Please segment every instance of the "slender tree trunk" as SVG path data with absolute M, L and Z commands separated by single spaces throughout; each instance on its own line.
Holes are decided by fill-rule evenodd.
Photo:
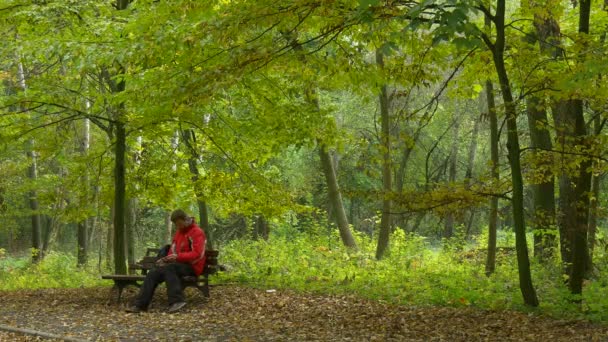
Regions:
M 392 189 L 391 160 L 391 154 L 389 102 L 386 83 L 381 88 L 379 96 L 381 119 L 381 140 L 383 175 L 382 179 L 383 183 L 382 209 L 380 229 L 376 254 L 376 259 L 381 260 L 389 246 L 389 242 L 391 226 L 391 202 L 390 197 Z M 384 68 L 383 56 L 380 50 L 376 50 L 376 62 L 380 70 Z
M 454 116 L 453 135 L 453 140 L 451 146 L 451 150 L 449 158 L 448 171 L 448 183 L 454 184 L 456 180 L 458 155 L 459 143 L 460 119 L 455 117 Z M 446 214 L 444 225 L 443 238 L 449 239 L 453 236 L 454 232 L 455 220 L 454 213 L 451 211 Z
M 593 264 L 593 254 L 595 246 L 597 226 L 598 206 L 602 174 L 594 173 L 592 177 L 591 197 L 590 202 L 589 211 L 588 238 L 589 260 L 588 262 L 590 269 Z M 601 132 L 601 119 L 599 113 L 596 113 L 594 120 L 594 135 L 598 137 Z M 599 160 L 594 160 L 595 165 L 594 169 L 598 170 L 600 162 Z
M 353 248 L 357 248 L 355 240 L 351 233 L 343 203 L 341 193 L 338 184 L 330 154 L 324 145 L 319 145 L 319 154 L 328 189 L 328 195 L 330 203 L 334 211 L 340 235 L 343 243 L 346 247 Z
M 139 191 L 139 187 L 136 183 L 131 190 L 134 193 L 130 195 L 126 203 L 126 215 L 125 226 L 126 232 L 127 258 L 128 264 L 135 264 L 135 227 L 137 220 L 137 215 L 139 203 L 136 195 Z M 135 168 L 139 168 L 141 163 L 141 151 L 143 144 L 141 135 L 136 138 L 136 145 L 135 150 L 132 155 L 133 164 Z
M 521 171 L 519 140 L 517 122 L 517 113 L 504 61 L 505 41 L 505 0 L 497 0 L 496 13 L 493 20 L 496 28 L 496 41 L 492 44 L 486 36 L 486 40 L 493 54 L 494 63 L 497 73 L 504 102 L 507 126 L 507 144 L 513 191 L 512 196 L 513 215 L 519 276 L 520 287 L 525 304 L 531 306 L 538 306 L 538 299 L 532 282 L 526 237 L 526 231 L 524 215 L 524 208 L 523 179 Z
M 336 175 L 336 173 L 328 147 L 318 139 L 318 146 L 320 159 L 328 189 L 328 194 L 331 207 L 334 210 L 338 228 L 343 244 L 347 247 L 357 249 L 356 243 L 350 229 Z M 305 95 L 308 102 L 318 111 L 320 111 L 320 106 L 318 97 L 313 84 L 305 90 Z M 293 37 L 288 33 L 285 37 L 296 52 L 300 53 L 298 58 L 302 64 L 307 62 L 305 57 L 302 45 L 298 43 L 297 38 Z
M 77 238 L 77 245 L 78 249 L 77 254 L 77 263 L 78 267 L 82 267 L 87 264 L 88 254 L 88 244 L 89 222 L 88 216 L 86 217 L 78 223 Z M 90 120 L 85 118 L 83 124 L 83 131 L 80 149 L 81 155 L 85 158 L 88 152 L 90 141 Z M 85 167 L 82 179 L 84 193 L 81 198 L 80 205 L 84 208 L 88 207 L 90 181 L 89 183 L 88 169 Z M 89 104 L 87 100 L 87 110 L 89 106 Z
M 106 242 L 105 259 L 105 263 L 107 268 L 112 268 L 113 264 L 114 246 L 113 248 L 114 240 L 114 232 L 113 225 L 115 213 L 115 207 L 113 204 L 110 209 L 110 218 L 109 222 L 113 223 L 106 225 Z
M 125 230 L 126 248 L 127 260 L 128 264 L 135 264 L 135 242 L 134 240 L 135 226 L 137 218 L 138 202 L 137 198 L 132 197 L 126 201 Z
M 490 140 L 491 162 L 491 175 L 493 180 L 497 185 L 500 180 L 499 173 L 499 151 L 498 147 L 500 139 L 498 129 L 498 121 L 494 97 L 493 82 L 487 79 L 485 89 L 487 101 L 487 107 L 490 125 Z M 485 268 L 486 275 L 490 275 L 495 271 L 496 253 L 497 227 L 498 219 L 498 197 L 492 196 L 490 199 L 490 206 L 488 232 L 488 239 L 487 256 Z
M 38 211 L 39 207 L 37 195 L 37 191 L 33 187 L 28 195 L 29 207 L 32 212 L 31 217 L 32 239 L 32 247 L 34 250 L 32 257 L 32 261 L 35 263 L 39 262 L 43 257 L 42 252 L 42 240 L 41 219 Z M 27 155 L 30 160 L 30 165 L 28 168 L 28 178 L 34 183 L 37 179 L 37 154 L 35 150 L 35 141 L 32 137 L 27 144 Z M 24 92 L 27 90 L 25 73 L 23 65 L 21 61 L 18 62 L 18 70 L 19 84 Z

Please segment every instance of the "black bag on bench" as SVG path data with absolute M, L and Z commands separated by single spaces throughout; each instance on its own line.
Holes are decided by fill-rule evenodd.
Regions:
M 167 256 L 169 252 L 171 245 L 168 244 L 160 248 L 157 254 L 157 258 L 162 258 Z

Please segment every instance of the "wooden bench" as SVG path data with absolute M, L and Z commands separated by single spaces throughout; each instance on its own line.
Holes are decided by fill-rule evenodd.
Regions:
M 120 303 L 123 290 L 128 286 L 141 287 L 141 284 L 145 278 L 148 271 L 154 269 L 156 265 L 158 249 L 152 248 L 147 248 L 146 255 L 141 260 L 134 264 L 129 265 L 129 271 L 139 271 L 141 274 L 117 275 L 102 275 L 102 279 L 113 280 L 114 286 L 118 291 L 117 303 Z M 209 275 L 215 274 L 219 270 L 217 258 L 220 252 L 216 250 L 205 250 L 206 260 L 205 266 L 201 275 L 197 277 L 195 276 L 187 276 L 182 278 L 182 289 L 189 287 L 196 287 L 206 298 L 210 297 L 209 284 Z

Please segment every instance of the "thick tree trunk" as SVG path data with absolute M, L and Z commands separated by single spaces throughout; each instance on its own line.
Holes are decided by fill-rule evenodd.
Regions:
M 591 170 L 592 162 L 590 158 L 585 158 L 580 164 L 579 174 L 576 180 L 575 196 L 576 220 L 573 230 L 574 234 L 572 260 L 572 271 L 569 278 L 569 287 L 572 294 L 581 294 L 584 277 L 588 267 L 588 245 L 587 239 L 589 198 L 588 194 L 591 186 Z M 578 99 L 573 100 L 572 114 L 575 118 L 574 135 L 574 142 L 583 147 L 586 152 L 590 146 L 590 140 L 587 134 L 587 130 L 583 110 L 583 100 Z M 589 34 L 591 0 L 581 0 L 579 5 L 580 9 L 579 16 L 579 33 Z
M 554 176 L 551 174 L 543 175 L 547 180 L 541 183 L 532 185 L 534 205 L 534 213 L 532 222 L 534 223 L 534 255 L 541 260 L 549 258 L 555 246 L 555 236 L 557 235 L 555 229 L 555 213 Z M 547 123 L 547 115 L 546 111 L 538 98 L 532 96 L 527 98 L 527 110 L 528 124 L 530 133 L 531 147 L 539 151 L 552 151 L 552 146 L 551 138 L 547 129 L 540 127 L 546 127 Z
M 507 144 L 513 191 L 512 198 L 514 229 L 516 237 L 516 246 L 519 276 L 520 288 L 525 304 L 531 306 L 538 306 L 538 299 L 532 282 L 526 237 L 526 232 L 524 214 L 524 208 L 523 179 L 521 170 L 520 155 L 520 149 L 517 122 L 517 113 L 511 90 L 508 76 L 504 61 L 505 39 L 505 0 L 497 0 L 496 13 L 494 20 L 496 31 L 496 42 L 488 47 L 492 50 L 494 62 L 498 77 L 505 107 L 506 120 L 507 124 Z
M 498 129 L 498 121 L 494 97 L 493 82 L 487 79 L 485 88 L 487 103 L 487 107 L 490 125 L 490 141 L 491 163 L 491 177 L 497 185 L 499 181 L 499 151 L 498 147 L 500 139 Z M 498 197 L 492 196 L 490 200 L 490 206 L 488 232 L 488 237 L 487 256 L 485 268 L 486 275 L 490 275 L 495 271 L 496 251 L 497 228 L 498 218 Z
M 555 181 L 553 175 L 546 175 L 547 181 L 542 183 L 533 185 L 534 209 L 533 221 L 535 225 L 534 242 L 534 253 L 539 259 L 543 260 L 549 258 L 556 244 L 555 240 L 556 232 L 554 226 L 556 222 L 555 191 Z M 553 148 L 549 131 L 538 126 L 546 126 L 547 122 L 547 115 L 545 107 L 541 100 L 534 96 L 530 96 L 527 100 L 527 111 L 531 142 L 531 147 L 540 150 L 551 151 Z M 539 40 L 540 52 L 543 54 L 552 54 L 555 58 L 562 54 L 561 50 L 558 43 L 560 38 L 559 27 L 556 21 L 551 16 L 542 18 L 535 14 L 535 28 Z
M 382 259 L 389 245 L 391 225 L 391 203 L 390 196 L 392 189 L 391 161 L 390 132 L 390 125 L 389 102 L 387 91 L 387 85 L 382 85 L 379 97 L 381 120 L 381 136 L 383 187 L 381 223 L 376 254 L 376 259 Z M 383 54 L 378 49 L 376 52 L 376 62 L 380 70 L 384 68 Z
M 115 124 L 115 162 L 114 177 L 115 183 L 114 210 L 114 232 L 113 236 L 114 258 L 114 266 L 116 274 L 127 274 L 127 251 L 125 222 L 126 206 L 126 200 L 125 196 L 126 182 L 125 178 L 126 174 L 125 162 L 126 146 L 126 132 L 124 123 L 117 121 Z

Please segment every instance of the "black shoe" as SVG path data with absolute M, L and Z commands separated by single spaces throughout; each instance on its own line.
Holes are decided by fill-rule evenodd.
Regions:
M 124 310 L 128 313 L 140 313 L 146 311 L 146 310 L 141 308 L 137 306 L 132 306 Z
M 179 311 L 187 304 L 184 302 L 176 302 L 169 307 L 168 312 L 169 313 L 174 313 Z

